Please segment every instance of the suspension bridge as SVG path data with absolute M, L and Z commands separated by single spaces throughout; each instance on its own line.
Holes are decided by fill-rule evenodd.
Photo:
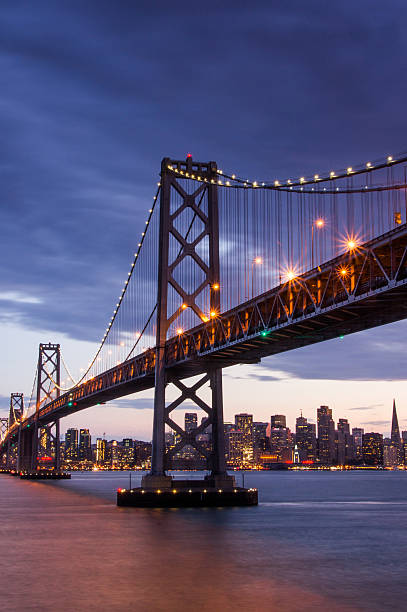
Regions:
M 195 162 L 189 154 L 185 160 L 162 159 L 160 179 L 127 276 L 95 355 L 77 380 L 70 373 L 58 344 L 41 344 L 31 398 L 25 403 L 22 393 L 11 393 L 9 419 L 1 419 L 0 457 L 4 468 L 39 476 L 46 456 L 48 471 L 60 472 L 59 420 L 74 412 L 154 387 L 154 411 L 152 468 L 142 481 L 143 493 L 175 491 L 173 478 L 166 475 L 176 454 L 188 445 L 206 460 L 210 474 L 200 491 L 239 491 L 226 470 L 224 447 L 222 369 L 239 363 L 253 364 L 271 355 L 400 320 L 407 317 L 407 155 L 403 154 L 309 176 L 251 180 L 220 170 L 215 162 Z M 172 417 L 172 411 L 186 402 L 193 403 L 206 416 L 193 431 L 184 431 Z M 177 433 L 177 444 L 169 450 L 165 444 L 166 429 Z M 168 386 L 174 386 L 179 391 L 176 401 L 166 402 Z M 211 428 L 211 448 L 200 443 L 200 435 Z M 211 401 L 204 401 L 198 392 L 209 384 Z M 65 382 L 60 378 L 65 369 Z

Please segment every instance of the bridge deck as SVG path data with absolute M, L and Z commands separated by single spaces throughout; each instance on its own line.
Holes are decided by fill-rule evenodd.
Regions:
M 407 318 L 407 225 L 403 224 L 352 252 L 348 252 L 225 313 L 167 342 L 166 349 L 167 374 L 169 381 L 175 373 L 179 379 L 206 372 L 210 367 L 225 367 L 240 363 L 255 363 L 264 357 Z M 133 393 L 154 387 L 155 350 L 152 349 L 84 383 L 41 408 L 39 412 L 39 423 L 44 424 L 86 408 Z M 31 426 L 36 417 L 32 416 L 24 422 L 23 427 Z M 13 426 L 8 435 L 16 436 L 17 426 Z

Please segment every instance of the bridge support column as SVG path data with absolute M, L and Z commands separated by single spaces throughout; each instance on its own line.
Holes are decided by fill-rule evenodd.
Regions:
M 210 478 L 214 486 L 233 487 L 234 479 L 227 475 L 225 462 L 222 387 L 222 370 L 209 365 L 206 374 L 196 383 L 189 387 L 180 381 L 191 375 L 178 376 L 170 372 L 167 365 L 166 346 L 167 338 L 182 333 L 174 327 L 176 321 L 182 325 L 183 313 L 192 311 L 197 324 L 206 321 L 220 313 L 220 292 L 219 231 L 217 185 L 218 176 L 216 162 L 203 163 L 193 162 L 190 156 L 184 161 L 174 161 L 166 158 L 162 161 L 161 177 L 157 321 L 155 387 L 152 462 L 151 473 L 143 478 L 142 487 L 153 489 L 169 489 L 173 480 L 166 474 L 176 453 L 185 446 L 193 447 L 206 462 L 207 468 L 211 470 Z M 205 421 L 191 431 L 185 431 L 171 419 L 170 413 L 186 400 L 192 401 L 208 415 Z M 197 277 L 202 277 L 199 286 L 193 286 L 183 279 L 182 273 L 174 274 L 178 268 L 182 269 L 188 259 L 196 269 Z M 193 193 L 188 192 L 180 177 L 174 174 L 174 167 L 182 173 L 195 173 L 203 181 Z M 171 382 L 181 393 L 178 399 L 166 406 L 166 387 Z M 211 406 L 203 401 L 195 392 L 209 381 L 211 390 Z M 173 448 L 167 450 L 165 442 L 165 426 L 175 431 L 177 442 Z M 198 440 L 199 436 L 212 428 L 212 448 L 207 448 Z M 170 286 L 173 296 L 175 291 L 179 300 L 174 309 L 169 306 L 168 294 Z M 181 229 L 180 218 L 187 211 L 191 222 Z M 209 305 L 209 312 L 203 312 L 204 304 Z

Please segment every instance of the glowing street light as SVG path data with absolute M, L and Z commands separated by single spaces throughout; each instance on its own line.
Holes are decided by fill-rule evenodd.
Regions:
M 183 334 L 183 330 L 182 328 L 178 328 L 176 331 L 176 332 L 178 335 L 182 335 Z
M 318 227 L 316 228 L 321 229 L 325 226 L 325 222 L 323 218 L 319 218 L 312 223 L 311 238 L 311 268 L 315 267 L 314 266 L 314 227 Z
M 257 256 L 252 260 L 251 267 L 251 278 L 252 282 L 251 295 L 252 299 L 254 296 L 254 266 L 257 265 L 261 265 L 263 262 L 262 257 L 258 256 Z
M 290 281 L 294 280 L 296 277 L 296 275 L 294 271 L 292 270 L 288 270 L 286 274 L 287 280 Z
M 351 239 L 347 241 L 347 246 L 349 250 L 354 250 L 357 246 L 357 244 L 355 240 Z

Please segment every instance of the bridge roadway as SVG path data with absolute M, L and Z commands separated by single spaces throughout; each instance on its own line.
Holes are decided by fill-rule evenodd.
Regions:
M 178 377 L 185 378 L 205 372 L 212 367 L 225 367 L 241 363 L 255 363 L 264 357 L 400 320 L 407 317 L 407 225 L 403 224 L 383 235 L 325 263 L 192 329 L 166 342 L 166 357 L 168 381 L 176 371 Z M 83 409 L 143 390 L 154 387 L 155 350 L 151 349 L 87 381 L 39 409 L 38 418 L 40 426 Z M 0 445 L 0 453 L 9 436 L 15 439 L 19 426 L 15 424 Z M 37 416 L 32 415 L 23 422 L 22 429 L 32 426 Z

